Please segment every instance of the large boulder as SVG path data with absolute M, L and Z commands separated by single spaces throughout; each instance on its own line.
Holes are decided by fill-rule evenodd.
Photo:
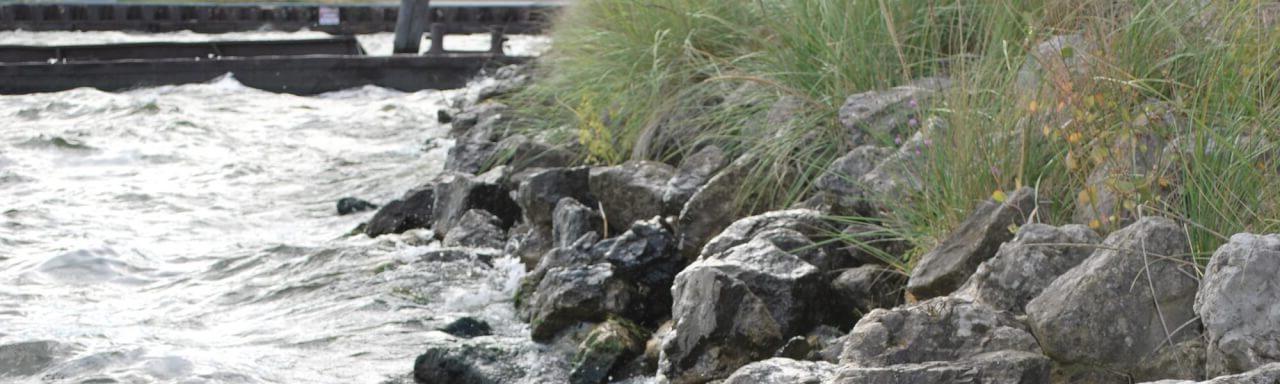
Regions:
M 476 384 L 504 383 L 523 376 L 525 371 L 513 363 L 517 356 L 513 351 L 487 342 L 463 341 L 454 344 L 433 346 L 415 360 L 413 374 L 415 381 L 419 383 L 443 383 Z
M 838 370 L 835 378 L 828 383 L 837 384 L 905 384 L 928 383 L 981 383 L 1004 384 L 1035 384 L 1048 383 L 1050 378 L 1051 361 L 1042 355 L 1023 351 L 999 351 L 983 354 L 959 361 L 937 361 L 894 365 L 882 367 L 843 366 Z
M 1232 236 L 1229 242 L 1218 249 L 1208 263 L 1195 303 L 1195 309 L 1204 325 L 1208 343 L 1208 374 L 1221 375 L 1243 372 L 1268 364 L 1280 362 L 1280 286 L 1275 283 L 1280 273 L 1280 235 L 1258 235 L 1241 233 Z
M 561 331 L 580 322 L 604 320 L 609 314 L 619 314 L 627 312 L 635 295 L 630 285 L 616 276 L 612 264 L 600 263 L 583 266 L 555 267 L 548 270 L 540 280 L 532 295 L 530 306 L 531 337 L 536 341 L 543 342 L 549 341 Z
M 739 369 L 722 384 L 820 384 L 828 382 L 834 377 L 836 366 L 832 364 L 824 362 L 801 361 L 785 358 L 772 358 L 772 359 L 751 363 Z
M 800 257 L 811 264 L 824 270 L 830 270 L 850 266 L 851 262 L 836 245 L 827 241 L 837 229 L 832 223 L 824 219 L 821 212 L 807 209 L 781 210 L 748 217 L 735 221 L 707 243 L 701 253 L 703 258 L 717 255 L 759 237 L 767 238 L 777 246 Z M 815 242 L 831 244 L 825 247 L 815 246 Z
M 616 166 L 595 168 L 590 171 L 590 192 L 598 199 L 603 209 L 603 213 L 612 231 L 619 231 L 630 227 L 632 223 L 663 215 L 663 196 L 665 192 L 665 185 L 675 172 L 671 166 L 662 163 L 645 161 L 638 161 Z
M 943 78 L 918 79 L 910 84 L 881 91 L 870 91 L 849 96 L 839 110 L 838 116 L 844 128 L 853 132 L 860 132 L 873 138 L 882 140 L 891 138 L 896 134 L 900 134 L 907 129 L 913 129 L 911 121 L 920 117 L 920 103 L 950 86 L 950 80 Z M 862 141 L 868 141 L 866 137 Z
M 665 187 L 663 196 L 664 214 L 674 215 L 678 214 L 685 204 L 694 194 L 703 185 L 728 163 L 728 159 L 720 147 L 713 145 L 708 145 L 684 159 L 676 169 L 674 174 L 668 181 Z
M 464 175 L 453 175 L 437 185 L 435 193 L 435 201 L 432 211 L 432 217 L 434 221 L 434 228 L 439 236 L 446 234 L 460 221 L 467 211 L 474 209 L 479 209 L 487 211 L 497 217 L 501 223 L 500 227 L 504 230 L 511 228 L 521 215 L 521 209 L 510 197 L 507 190 L 498 184 L 486 182 Z
M 560 200 L 556 205 L 552 215 L 552 238 L 554 247 L 567 247 L 589 233 L 602 234 L 603 226 L 603 219 L 597 211 L 572 198 L 567 197 Z
M 498 217 L 487 211 L 477 209 L 473 209 L 466 212 L 459 220 L 444 236 L 442 244 L 447 247 L 462 247 L 503 249 L 506 242 L 505 233 L 500 227 L 501 221 Z
M 751 362 L 770 357 L 789 337 L 801 334 L 811 325 L 810 304 L 820 292 L 821 275 L 818 269 L 764 239 L 757 239 L 733 248 L 721 254 L 701 259 L 688 267 L 676 277 L 672 315 L 674 325 L 672 333 L 664 340 L 658 374 L 673 383 L 701 383 L 726 378 L 738 368 Z
M 1160 349 L 1198 336 L 1199 330 L 1192 304 L 1199 283 L 1187 238 L 1181 227 L 1169 219 L 1147 217 L 1107 237 L 1100 248 L 1082 263 L 1056 279 L 1025 307 L 1031 326 L 1046 354 L 1061 364 L 1099 367 L 1136 374 L 1149 356 L 1155 355 Z M 1159 379 L 1134 375 L 1137 380 Z
M 734 222 L 740 211 L 738 196 L 755 162 L 753 157 L 743 156 L 726 167 L 695 192 L 680 212 L 677 223 L 677 229 L 681 253 L 688 261 L 697 258 L 705 244 L 727 227 Z
M 1033 223 L 1020 227 L 1014 239 L 1001 245 L 995 256 L 981 264 L 965 285 L 958 290 L 955 296 L 967 298 L 994 308 L 1015 313 L 1023 313 L 1026 304 L 1037 296 L 1056 278 L 1077 265 L 1093 253 L 1101 239 L 1095 232 L 1083 226 L 1073 225 L 1058 227 Z
M 584 167 L 576 168 L 556 168 L 534 171 L 522 179 L 517 190 L 516 199 L 523 211 L 525 221 L 546 230 L 552 228 L 553 222 L 553 214 L 557 205 L 563 198 L 570 198 L 584 202 L 591 202 L 588 183 L 589 175 L 589 169 Z
M 880 162 L 893 153 L 893 149 L 871 145 L 864 145 L 856 148 L 845 155 L 835 160 L 814 182 L 815 196 L 811 205 L 821 205 L 827 207 L 833 214 L 852 216 L 867 216 L 872 214 L 872 208 L 865 197 L 865 190 L 861 181 L 862 177 L 871 172 Z
M 433 222 L 433 210 L 435 202 L 435 187 L 428 186 L 419 188 L 409 192 L 401 199 L 391 201 L 378 210 L 365 227 L 365 233 L 372 238 L 385 234 L 400 233 L 413 229 L 430 227 Z
M 570 374 L 569 380 L 570 384 L 597 384 L 607 382 L 611 377 L 620 376 L 611 374 L 621 368 L 623 364 L 644 351 L 644 340 L 648 335 L 636 326 L 628 323 L 624 320 L 612 319 L 595 326 L 581 343 L 574 359 L 574 366 Z
M 637 222 L 621 235 L 598 243 L 595 248 L 600 254 L 598 258 L 613 265 L 615 273 L 618 277 L 634 284 L 637 297 L 629 313 L 637 322 L 648 323 L 668 315 L 671 308 L 671 286 L 676 275 L 684 265 L 683 260 L 678 254 L 674 237 L 668 229 L 657 219 Z
M 959 288 L 982 263 L 995 255 L 1000 245 L 1014 237 L 1010 228 L 1024 223 L 1036 207 L 1036 191 L 1031 188 L 1022 188 L 1012 193 L 1002 202 L 989 200 L 978 206 L 939 246 L 923 256 L 913 270 L 907 286 L 908 292 L 917 299 L 925 299 L 949 294 Z
M 1039 353 L 1040 349 L 1036 340 L 1020 321 L 1010 314 L 964 300 L 950 297 L 944 297 L 890 310 L 877 309 L 863 317 L 845 339 L 845 347 L 840 359 L 841 365 L 861 367 L 881 367 L 902 364 L 963 360 L 987 353 L 1007 350 Z

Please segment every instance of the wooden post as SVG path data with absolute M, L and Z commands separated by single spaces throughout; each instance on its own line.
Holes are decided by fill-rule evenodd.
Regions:
M 422 35 L 425 31 L 426 18 L 429 11 L 429 0 L 401 0 L 399 12 L 396 23 L 393 52 L 399 54 L 407 53 L 416 55 L 419 51 Z
M 444 53 L 444 43 L 443 41 L 446 33 L 445 24 L 436 22 L 438 23 L 432 23 L 430 27 L 431 41 L 431 46 L 429 49 L 428 53 L 433 54 L 440 54 Z
M 489 52 L 495 56 L 505 56 L 504 50 L 505 36 L 505 26 L 501 25 L 490 25 L 491 43 Z

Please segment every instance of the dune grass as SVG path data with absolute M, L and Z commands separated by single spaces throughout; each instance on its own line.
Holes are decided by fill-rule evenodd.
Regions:
M 1021 186 L 1034 186 L 1049 208 L 1037 213 L 1037 221 L 1058 225 L 1074 221 L 1073 211 L 1096 201 L 1099 187 L 1117 198 L 1120 213 L 1083 223 L 1104 232 L 1116 229 L 1127 215 L 1163 215 L 1182 221 L 1202 261 L 1232 233 L 1280 231 L 1280 196 L 1277 192 L 1277 69 L 1280 65 L 1280 37 L 1267 2 L 1255 0 L 1016 1 L 904 0 L 580 0 L 557 23 L 553 48 L 542 61 L 538 83 L 507 100 L 519 110 L 520 128 L 584 149 L 584 163 L 612 164 L 630 160 L 676 161 L 702 145 L 714 144 L 757 160 L 740 197 L 745 213 L 788 206 L 810 194 L 810 182 L 834 159 L 860 143 L 836 121 L 837 110 L 848 94 L 896 86 L 926 76 L 950 76 L 954 87 L 921 108 L 946 126 L 932 141 L 918 172 L 924 188 L 889 204 L 889 216 L 875 221 L 916 248 L 904 255 L 885 255 L 906 270 L 914 256 L 932 247 L 980 201 Z M 1093 47 L 1086 52 L 1054 52 L 1062 60 L 1085 60 L 1088 73 L 1058 78 L 1045 74 L 1034 88 L 1019 71 L 1033 61 L 1028 52 L 1049 37 L 1076 34 Z M 1153 151 L 1160 153 L 1157 170 L 1119 166 Z M 1086 181 L 1102 167 L 1111 171 L 1102 185 Z M 895 138 L 877 137 L 874 144 L 892 145 Z

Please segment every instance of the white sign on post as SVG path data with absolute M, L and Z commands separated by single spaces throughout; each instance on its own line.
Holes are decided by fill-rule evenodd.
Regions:
M 336 25 L 340 24 L 339 9 L 334 7 L 319 7 L 319 14 L 318 23 L 323 26 Z

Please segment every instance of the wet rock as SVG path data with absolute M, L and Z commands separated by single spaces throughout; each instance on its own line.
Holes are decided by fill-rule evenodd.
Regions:
M 490 335 L 492 334 L 492 328 L 487 322 L 471 317 L 461 317 L 451 322 L 440 329 L 444 333 L 463 338 L 471 338 Z
M 672 317 L 675 322 L 672 334 L 663 342 L 659 374 L 674 383 L 701 383 L 727 377 L 738 368 L 751 362 L 770 357 L 791 336 L 799 335 L 811 325 L 809 303 L 819 294 L 821 279 L 819 270 L 762 238 L 732 248 L 724 253 L 700 259 L 676 276 Z
M 836 229 L 833 225 L 825 220 L 820 212 L 806 209 L 794 209 L 790 210 L 770 212 L 741 219 L 734 222 L 708 242 L 702 251 L 703 257 L 719 254 L 759 237 L 767 238 L 776 245 L 786 251 L 795 254 L 811 264 L 824 270 L 830 270 L 850 265 L 850 261 L 831 254 L 843 255 L 836 246 L 826 247 L 815 246 L 814 242 L 826 240 Z
M 466 175 L 454 175 L 437 185 L 435 202 L 432 212 L 436 232 L 441 235 L 447 233 L 460 221 L 467 211 L 474 209 L 485 210 L 497 217 L 501 221 L 499 227 L 505 230 L 511 228 L 521 215 L 521 209 L 510 197 L 506 189 L 497 184 L 483 182 Z
M 577 200 L 565 197 L 558 202 L 552 214 L 554 247 L 567 247 L 589 233 L 602 234 L 603 219 L 598 212 L 584 205 Z
M 987 353 L 1007 350 L 1039 353 L 1040 349 L 1036 340 L 1023 324 L 1009 314 L 997 311 L 982 305 L 951 297 L 942 297 L 912 305 L 889 310 L 877 309 L 863 317 L 846 338 L 845 347 L 840 359 L 842 365 L 862 367 L 882 367 L 894 365 L 969 359 Z
M 836 376 L 830 383 L 837 384 L 904 384 L 927 383 L 989 383 L 1012 384 L 1040 384 L 1049 382 L 1051 361 L 1042 355 L 1021 351 L 999 351 L 979 355 L 961 361 L 937 361 L 876 367 L 843 366 L 837 371 Z
M 739 369 L 723 382 L 723 384 L 819 384 L 828 382 L 834 377 L 836 366 L 826 362 L 799 361 L 794 359 L 784 358 L 772 358 L 772 359 L 751 363 Z
M 377 209 L 378 206 L 367 201 L 352 197 L 345 197 L 338 200 L 337 205 L 337 211 L 339 215 L 345 215 L 353 213 Z
M 928 78 L 915 81 L 911 84 L 897 87 L 882 91 L 870 91 L 849 96 L 839 110 L 839 120 L 845 129 L 855 132 L 860 132 L 875 139 L 889 139 L 907 129 L 915 129 L 909 121 L 920 118 L 920 104 L 928 98 L 950 86 L 950 80 L 943 78 Z M 857 141 L 868 141 L 864 139 Z
M 815 180 L 814 186 L 817 196 L 829 205 L 831 213 L 839 215 L 856 216 L 867 216 L 872 214 L 872 210 L 865 198 L 865 194 L 861 179 L 870 172 L 884 159 L 893 153 L 893 149 L 869 145 L 865 145 L 856 148 L 833 162 L 821 176 Z
M 907 286 L 908 292 L 919 300 L 949 294 L 961 286 L 978 267 L 981 263 L 994 256 L 1000 245 L 1014 237 L 1010 228 L 1022 224 L 1036 207 L 1036 194 L 1034 189 L 1025 187 L 1010 194 L 1004 203 L 989 200 L 978 206 L 937 248 L 922 256 L 913 270 Z
M 694 193 L 682 210 L 677 221 L 679 247 L 682 255 L 689 261 L 697 258 L 705 244 L 736 220 L 739 209 L 737 196 L 755 161 L 752 157 L 744 157 L 736 160 L 711 179 Z
M 385 234 L 400 233 L 417 228 L 426 228 L 431 226 L 433 221 L 433 212 L 435 201 L 435 188 L 429 186 L 408 192 L 404 198 L 391 201 L 381 208 L 368 223 L 365 228 L 365 234 L 371 237 L 375 237 Z
M 554 248 L 540 256 L 535 267 L 521 279 L 521 284 L 516 293 L 515 306 L 521 318 L 527 321 L 531 321 L 534 302 L 533 298 L 544 277 L 551 269 L 558 268 L 583 267 L 597 262 L 593 256 L 587 252 L 594 240 L 585 236 L 581 242 L 569 247 Z
M 565 198 L 571 198 L 580 201 L 590 202 L 588 179 L 590 169 L 583 167 L 577 168 L 556 168 L 534 171 L 520 182 L 517 192 L 517 201 L 523 209 L 525 221 L 537 226 L 551 230 L 553 222 L 553 213 L 558 203 Z
M 504 255 L 500 251 L 493 249 L 459 248 L 442 248 L 428 251 L 420 255 L 417 260 L 431 263 L 452 262 L 467 260 L 477 262 L 489 266 L 493 266 L 493 260 Z
M 464 247 L 481 248 L 502 249 L 506 244 L 505 233 L 500 227 L 502 221 L 490 212 L 478 209 L 473 209 L 466 212 L 453 227 L 444 235 L 443 245 L 447 247 Z
M 539 140 L 531 139 L 523 135 L 512 135 L 503 139 L 496 145 L 493 163 L 510 166 L 514 172 L 532 168 L 554 168 L 571 166 L 578 158 L 573 152 L 547 144 Z
M 685 204 L 692 197 L 696 191 L 715 175 L 715 173 L 727 165 L 728 159 L 720 147 L 713 145 L 708 145 L 683 160 L 665 186 L 662 199 L 664 207 L 664 215 L 675 215 L 679 213 Z
M 51 341 L 28 341 L 9 344 L 0 345 L 0 378 L 11 377 L 29 376 L 43 371 L 49 367 L 65 353 L 67 348 L 59 343 Z
M 638 321 L 646 323 L 669 315 L 671 307 L 671 286 L 676 275 L 683 266 L 683 261 L 678 254 L 674 237 L 662 223 L 655 219 L 654 220 L 635 222 L 628 231 L 615 238 L 608 240 L 609 245 L 602 255 L 601 259 L 613 265 L 615 273 L 618 277 L 634 284 L 637 297 L 633 302 L 630 314 Z
M 531 310 L 531 336 L 535 341 L 544 342 L 549 341 L 560 331 L 578 322 L 603 320 L 608 314 L 621 314 L 627 312 L 634 296 L 631 286 L 616 276 L 613 266 L 607 263 L 584 266 L 555 267 L 548 270 L 537 286 L 532 295 Z
M 1100 248 L 1082 263 L 1056 279 L 1025 307 L 1031 326 L 1046 353 L 1060 364 L 1102 367 L 1133 374 L 1147 356 L 1153 356 L 1166 341 L 1176 343 L 1199 336 L 1192 306 L 1197 285 L 1195 270 L 1186 236 L 1175 222 L 1163 218 L 1147 217 L 1108 236 Z
M 444 171 L 474 174 L 486 169 L 494 165 L 493 158 L 497 148 L 497 144 L 486 141 L 460 141 L 451 146 L 447 153 L 444 167 Z
M 1083 226 L 1073 225 L 1058 227 L 1033 223 L 1020 227 L 1014 239 L 1001 245 L 995 256 L 981 264 L 965 285 L 958 290 L 955 296 L 966 298 L 997 309 L 1022 314 L 1026 304 L 1037 296 L 1056 278 L 1077 265 L 1093 253 L 1101 239 L 1095 232 Z
M 649 219 L 663 214 L 663 198 L 666 184 L 675 171 L 668 165 L 662 163 L 643 161 L 645 162 L 630 162 L 618 166 L 595 168 L 591 170 L 590 181 L 590 191 L 599 201 L 603 208 L 603 213 L 612 231 L 619 231 L 628 228 L 635 222 Z
M 437 123 L 442 124 L 449 124 L 454 121 L 454 117 L 451 112 L 445 109 L 438 109 L 437 112 Z
M 477 384 L 504 383 L 514 377 L 520 377 L 525 373 L 513 363 L 517 356 L 512 352 L 502 347 L 485 343 L 466 342 L 449 345 L 433 346 L 415 360 L 413 377 L 417 383 L 427 384 L 442 383 Z
M 838 324 L 852 324 L 864 315 L 878 308 L 892 308 L 902 303 L 903 293 L 907 278 L 902 272 L 878 265 L 865 265 L 860 267 L 837 271 L 830 284 L 835 303 L 829 323 Z
M 531 269 L 538 265 L 541 257 L 555 246 L 551 234 L 544 230 L 524 223 L 522 223 L 508 231 L 508 238 L 504 249 L 507 254 L 517 257 L 525 265 L 527 269 Z
M 1208 263 L 1196 300 L 1195 309 L 1203 322 L 1208 341 L 1208 373 L 1214 376 L 1243 372 L 1268 364 L 1280 362 L 1280 295 L 1280 286 L 1275 285 L 1276 277 L 1280 275 L 1280 235 L 1258 235 L 1243 233 L 1232 236 L 1229 242 L 1218 249 Z
M 595 327 L 581 344 L 574 359 L 575 364 L 568 381 L 573 384 L 596 384 L 608 381 L 612 377 L 611 373 L 627 361 L 643 352 L 646 334 L 633 324 L 628 324 L 623 320 L 611 319 Z

